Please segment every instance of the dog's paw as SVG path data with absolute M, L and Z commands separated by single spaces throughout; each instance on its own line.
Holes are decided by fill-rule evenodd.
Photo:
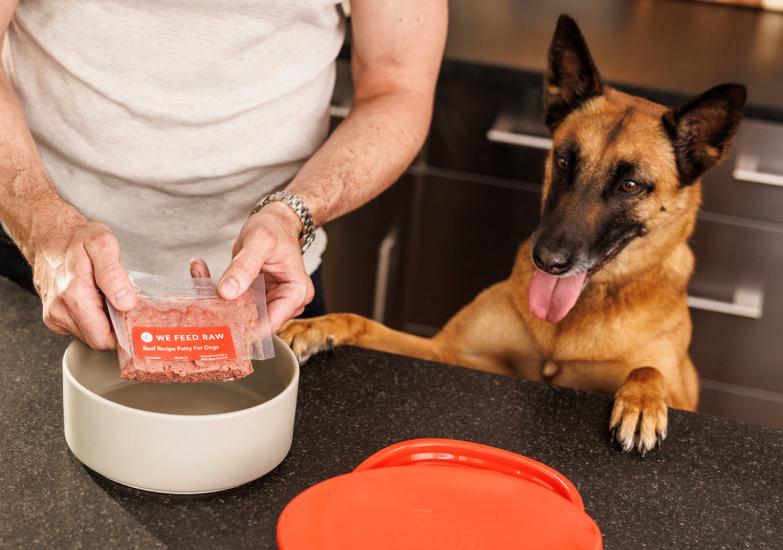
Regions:
M 625 452 L 635 449 L 643 456 L 655 447 L 660 447 L 661 443 L 667 436 L 668 414 L 667 405 L 663 397 L 655 393 L 647 393 L 632 385 L 626 384 L 617 392 L 610 420 L 611 439 L 616 440 Z
M 326 350 L 332 350 L 334 346 L 334 336 L 328 333 L 329 322 L 323 317 L 311 319 L 293 320 L 286 323 L 277 335 L 293 350 L 300 364 L 304 364 L 311 356 Z

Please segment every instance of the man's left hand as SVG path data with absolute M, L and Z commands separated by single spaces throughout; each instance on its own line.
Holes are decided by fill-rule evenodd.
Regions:
M 242 294 L 259 274 L 264 273 L 268 313 L 271 332 L 276 333 L 285 322 L 301 313 L 314 296 L 313 284 L 304 267 L 299 239 L 301 224 L 298 217 L 289 206 L 274 201 L 248 219 L 242 229 L 233 249 L 233 260 L 221 278 L 218 287 L 218 294 L 226 300 L 233 300 Z

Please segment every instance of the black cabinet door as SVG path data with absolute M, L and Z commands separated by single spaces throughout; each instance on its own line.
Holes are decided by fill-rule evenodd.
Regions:
M 427 165 L 435 167 L 461 171 L 464 175 L 473 174 L 541 184 L 545 161 L 549 148 L 549 132 L 543 124 L 543 112 L 541 104 L 542 91 L 539 83 L 520 86 L 512 91 L 502 91 L 488 87 L 487 83 L 470 78 L 447 78 L 439 82 L 427 152 Z
M 414 203 L 401 278 L 402 287 L 393 320 L 396 327 L 418 334 L 432 334 L 480 291 L 509 275 L 518 247 L 532 232 L 538 223 L 540 198 L 535 186 L 514 185 L 500 186 L 473 179 L 458 179 L 428 174 L 419 177 L 415 185 Z
M 323 260 L 322 269 L 326 294 L 326 303 L 328 312 L 353 312 L 372 318 L 376 309 L 377 285 L 382 282 L 382 299 L 391 300 L 395 290 L 393 274 L 400 249 L 399 245 L 384 249 L 384 240 L 392 234 L 398 244 L 403 237 L 412 198 L 412 176 L 406 175 L 377 198 L 360 208 L 326 225 L 328 244 Z M 380 269 L 389 273 L 379 273 Z

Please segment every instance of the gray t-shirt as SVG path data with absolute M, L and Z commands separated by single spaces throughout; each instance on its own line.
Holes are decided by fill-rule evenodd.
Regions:
M 336 57 L 343 41 L 344 22 L 334 0 L 21 0 L 8 33 L 4 63 L 21 101 L 29 125 L 48 172 L 60 194 L 88 217 L 107 223 L 119 239 L 125 268 L 171 275 L 187 275 L 189 258 L 204 257 L 218 276 L 229 263 L 232 245 L 251 208 L 266 194 L 290 181 L 304 162 L 322 143 L 328 132 L 328 107 L 334 84 Z M 309 273 L 319 265 L 326 235 L 321 231 L 304 260 Z

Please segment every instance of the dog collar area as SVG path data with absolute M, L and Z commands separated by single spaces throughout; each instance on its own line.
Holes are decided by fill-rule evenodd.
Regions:
M 419 439 L 399 443 L 375 453 L 351 472 L 316 484 L 294 498 L 284 509 L 278 521 L 277 537 L 280 550 L 329 549 L 354 550 L 371 548 L 377 550 L 450 548 L 469 549 L 522 548 L 599 550 L 603 546 L 599 529 L 584 509 L 580 495 L 572 483 L 558 472 L 539 462 L 511 452 L 470 442 L 442 439 Z

